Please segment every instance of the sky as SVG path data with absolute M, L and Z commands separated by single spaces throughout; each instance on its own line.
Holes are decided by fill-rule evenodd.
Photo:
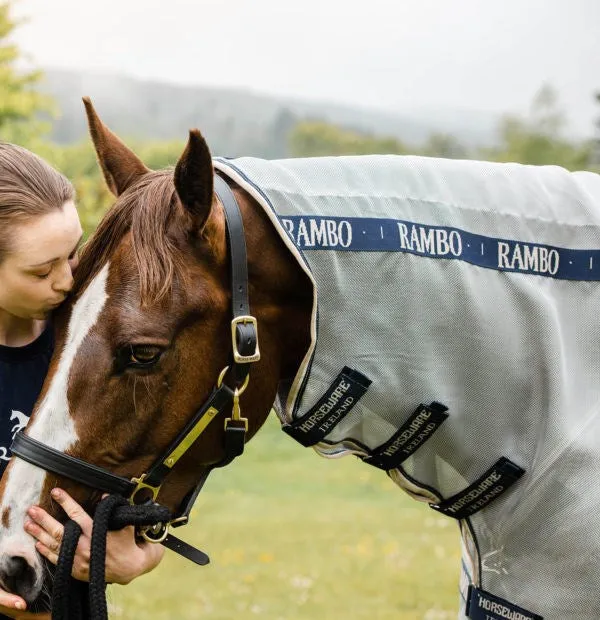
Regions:
M 14 13 L 29 20 L 17 29 L 14 39 L 35 66 L 116 72 L 144 79 L 195 85 L 241 87 L 260 92 L 401 111 L 410 110 L 463 109 L 499 113 L 526 113 L 534 95 L 545 82 L 556 88 L 569 123 L 569 131 L 579 135 L 594 135 L 594 121 L 600 117 L 600 106 L 594 100 L 594 93 L 600 91 L 600 0 L 367 0 L 113 0 L 19 0 Z

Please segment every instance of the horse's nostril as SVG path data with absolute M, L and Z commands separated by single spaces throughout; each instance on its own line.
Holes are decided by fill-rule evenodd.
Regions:
M 2 572 L 2 581 L 9 591 L 22 597 L 26 600 L 30 601 L 33 593 L 33 589 L 35 582 L 35 571 L 28 563 L 25 558 L 18 556 L 11 556 L 5 561 Z

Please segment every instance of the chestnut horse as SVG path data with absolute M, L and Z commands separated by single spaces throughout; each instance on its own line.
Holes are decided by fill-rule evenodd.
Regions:
M 322 213 L 323 219 L 267 211 L 261 189 L 247 181 L 247 167 L 213 159 L 200 133 L 194 130 L 174 170 L 151 171 L 102 123 L 86 100 L 89 128 L 105 179 L 117 199 L 84 249 L 71 298 L 55 313 L 56 352 L 26 435 L 53 448 L 132 480 L 149 469 L 221 381 L 229 382 L 232 351 L 230 250 L 223 202 L 215 193 L 215 168 L 225 172 L 240 210 L 246 239 L 250 308 L 258 329 L 261 349 L 239 401 L 251 438 L 265 421 L 277 397 L 284 428 L 297 439 L 331 457 L 350 452 L 385 471 L 406 491 L 459 522 L 465 548 L 462 591 L 468 617 L 564 617 L 593 618 L 599 610 L 594 594 L 600 572 L 587 538 L 591 511 L 562 466 L 569 463 L 593 496 L 598 450 L 587 450 L 600 435 L 596 422 L 596 368 L 600 328 L 586 320 L 587 339 L 577 338 L 577 327 L 600 301 L 597 249 L 600 227 L 598 178 L 551 169 L 405 158 L 390 178 L 376 160 L 364 160 L 386 184 L 377 197 L 380 204 L 390 203 L 389 183 L 406 182 L 403 198 L 410 211 L 391 218 L 373 212 L 363 196 L 349 214 Z M 38 596 L 45 575 L 32 540 L 21 531 L 27 507 L 36 503 L 53 512 L 49 490 L 58 483 L 93 512 L 99 491 L 52 474 L 21 459 L 12 459 L 0 489 L 0 582 L 6 585 L 7 566 L 17 560 L 22 567 L 14 589 L 30 602 Z M 224 458 L 225 425 L 212 422 L 171 470 L 156 499 L 174 513 L 204 473 Z M 283 165 L 282 185 L 299 205 L 306 199 L 294 184 L 310 166 L 299 161 L 293 173 Z M 347 173 L 356 162 L 343 161 L 343 177 L 349 194 L 357 194 L 367 175 Z M 321 275 L 297 248 L 330 257 Z M 350 329 L 350 359 L 330 359 Z M 454 200 L 418 198 L 429 192 L 454 192 Z M 366 255 L 386 266 L 382 273 L 359 263 Z M 318 181 L 332 176 L 338 164 L 327 160 Z M 548 580 L 543 574 L 558 558 L 564 563 Z M 343 261 L 351 263 L 361 277 L 343 273 Z M 309 372 L 322 373 L 315 386 L 306 381 Z M 304 389 L 312 391 L 304 403 L 294 401 Z M 549 502 L 556 490 L 570 502 Z M 488 207 L 470 200 L 471 194 L 492 204 Z M 319 314 L 316 279 L 330 284 L 319 289 Z M 388 314 L 378 303 L 384 299 L 391 304 Z
M 231 361 L 228 258 L 223 212 L 213 193 L 211 155 L 199 131 L 191 132 L 189 143 L 175 171 L 152 172 L 104 126 L 87 103 L 91 131 L 108 187 L 120 198 L 83 250 L 71 297 L 54 315 L 56 352 L 27 434 L 52 446 L 129 478 L 146 470 L 184 426 L 186 420 L 212 390 L 220 373 Z M 272 232 L 265 215 L 238 192 L 246 232 L 252 311 L 261 325 L 261 359 L 254 366 L 251 382 L 241 398 L 242 411 L 251 412 L 247 437 L 252 437 L 269 415 L 280 378 L 291 376 L 306 354 L 310 340 L 311 284 Z M 100 494 L 16 459 L 10 463 L 2 482 L 0 583 L 8 584 L 3 575 L 11 558 L 24 558 L 23 569 L 16 582 L 16 591 L 30 603 L 38 596 L 44 579 L 43 566 L 31 539 L 21 531 L 27 507 L 37 503 L 62 520 L 48 492 L 58 483 L 91 511 Z M 173 510 L 195 486 L 204 468 L 222 459 L 223 423 L 212 424 L 180 461 L 157 500 Z M 86 380 L 92 376 L 98 379 L 91 387 Z M 96 415 L 100 410 L 112 413 L 106 416 Z

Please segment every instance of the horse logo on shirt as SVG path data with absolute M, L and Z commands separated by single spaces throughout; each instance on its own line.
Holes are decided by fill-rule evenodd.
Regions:
M 26 427 L 29 421 L 29 417 L 21 412 L 16 410 L 12 410 L 10 420 L 12 421 L 16 419 L 17 421 L 11 429 L 11 433 L 13 440 L 16 433 L 20 431 Z M 9 461 L 10 459 L 7 448 L 3 447 L 0 447 L 0 459 L 2 460 Z

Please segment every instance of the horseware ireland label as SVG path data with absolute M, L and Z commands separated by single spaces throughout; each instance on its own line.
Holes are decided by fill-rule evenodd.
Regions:
M 447 407 L 434 401 L 430 406 L 421 404 L 410 417 L 388 441 L 372 452 L 370 456 L 363 458 L 364 462 L 384 470 L 388 471 L 397 467 L 420 447 L 425 441 L 429 439 L 448 417 Z
M 430 504 L 431 508 L 445 515 L 458 519 L 464 519 L 482 509 L 503 493 L 511 486 L 525 473 L 523 469 L 506 458 L 502 457 L 474 483 L 461 492 L 438 504 Z
M 384 252 L 402 252 L 427 257 L 459 260 L 488 269 L 531 274 L 560 279 L 586 281 L 600 281 L 600 249 L 570 249 L 535 243 L 489 237 L 446 226 L 431 226 L 413 222 L 386 218 L 299 216 L 286 216 L 281 218 L 281 222 L 297 247 L 303 250 L 319 250 Z
M 469 619 L 474 620 L 543 620 L 543 616 L 533 613 L 482 590 L 471 585 L 468 592 L 466 614 Z
M 284 431 L 304 446 L 309 447 L 323 440 L 328 433 L 348 414 L 367 390 L 371 382 L 364 374 L 345 366 L 325 393 L 318 401 L 305 415 L 282 427 Z

